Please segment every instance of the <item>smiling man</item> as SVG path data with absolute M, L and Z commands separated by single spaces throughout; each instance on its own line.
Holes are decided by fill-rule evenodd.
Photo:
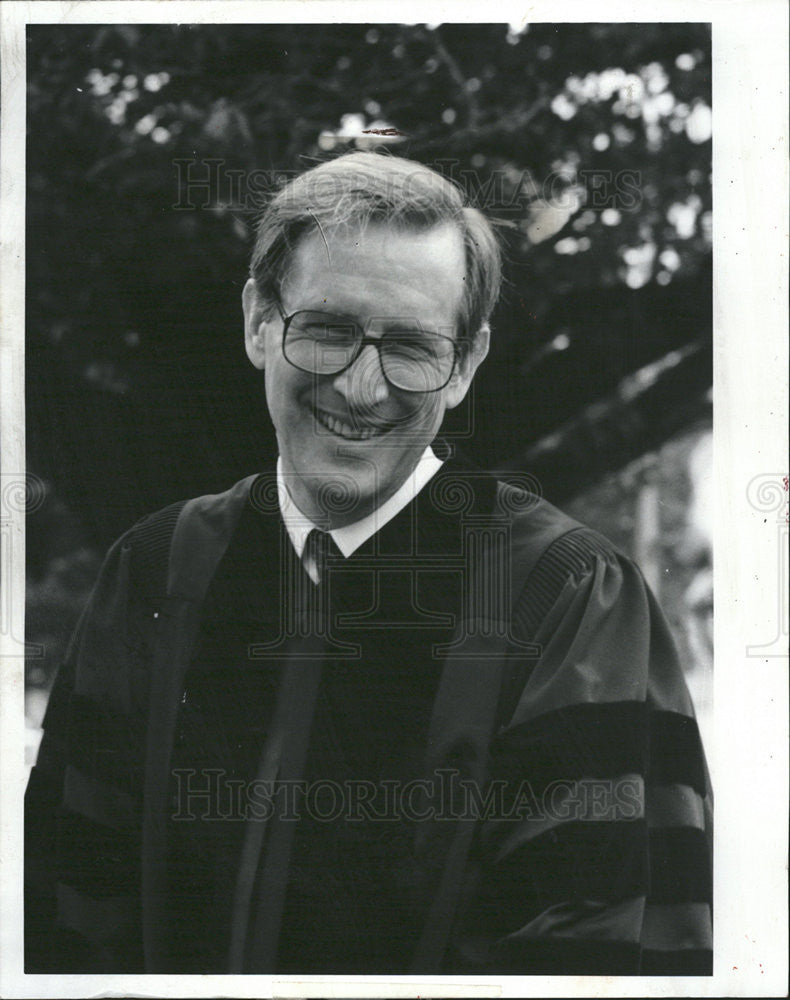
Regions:
M 113 546 L 55 684 L 27 797 L 27 971 L 567 974 L 710 973 L 711 958 L 709 786 L 696 721 L 666 623 L 638 569 L 600 536 L 566 517 L 530 491 L 471 468 L 439 434 L 446 410 L 462 403 L 489 347 L 489 322 L 500 288 L 500 252 L 491 226 L 454 186 L 425 166 L 395 157 L 356 153 L 319 165 L 286 185 L 262 213 L 243 302 L 245 345 L 260 378 L 280 451 L 277 463 L 220 494 L 175 504 L 139 522 Z
M 463 205 L 458 191 L 437 174 L 410 161 L 360 154 L 335 160 L 298 178 L 272 202 L 261 221 L 249 279 L 243 293 L 247 353 L 254 365 L 265 373 L 266 396 L 291 497 L 302 512 L 319 519 L 327 514 L 316 499 L 332 470 L 351 479 L 356 496 L 344 516 L 351 521 L 383 504 L 403 484 L 438 433 L 446 408 L 459 405 L 488 349 L 488 318 L 497 298 L 500 273 L 499 250 L 491 228 L 480 213 Z
M 277 435 L 283 473 L 288 479 L 288 492 L 298 508 L 318 523 L 327 517 L 318 498 L 328 476 L 337 473 L 339 482 L 352 482 L 356 499 L 343 514 L 344 521 L 357 520 L 385 502 L 404 484 L 438 433 L 446 408 L 460 404 L 488 347 L 488 327 L 482 327 L 470 343 L 456 341 L 463 297 L 466 265 L 463 237 L 456 224 L 443 222 L 421 231 L 390 227 L 374 219 L 305 234 L 294 251 L 282 287 L 269 299 L 260 289 L 264 282 L 256 275 L 248 280 L 243 293 L 247 353 L 252 363 L 264 372 L 268 407 Z

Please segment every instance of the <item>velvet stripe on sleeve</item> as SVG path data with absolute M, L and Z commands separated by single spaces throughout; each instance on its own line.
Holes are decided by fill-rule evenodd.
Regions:
M 149 654 L 155 623 L 157 598 L 164 586 L 170 536 L 181 504 L 147 518 L 116 542 L 108 554 L 90 600 L 74 634 L 49 699 L 37 761 L 31 772 L 25 803 L 25 958 L 27 972 L 104 972 L 143 971 L 140 913 L 141 805 Z
M 637 568 L 593 532 L 579 528 L 554 543 L 532 572 L 514 614 L 514 626 L 521 639 L 539 644 L 539 657 L 512 670 L 503 689 L 502 723 L 490 749 L 490 782 L 501 785 L 501 814 L 484 818 L 475 843 L 475 871 L 467 889 L 466 905 L 456 925 L 448 967 L 493 974 L 708 974 L 712 973 L 710 789 L 698 729 L 676 651 L 663 616 Z

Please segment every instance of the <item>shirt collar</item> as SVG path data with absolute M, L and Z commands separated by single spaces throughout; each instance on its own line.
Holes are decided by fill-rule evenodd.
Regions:
M 329 531 L 330 536 L 346 559 L 413 500 L 443 464 L 429 445 L 406 480 L 390 498 L 369 514 L 354 523 Z M 282 470 L 282 459 L 278 456 L 276 472 L 280 512 L 297 556 L 301 559 L 308 535 L 317 526 L 298 508 L 291 498 L 287 488 Z

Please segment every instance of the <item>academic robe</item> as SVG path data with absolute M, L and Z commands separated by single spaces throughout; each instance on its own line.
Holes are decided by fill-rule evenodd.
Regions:
M 329 564 L 329 582 L 316 589 L 294 556 L 278 512 L 274 474 L 251 477 L 220 495 L 173 505 L 133 526 L 110 550 L 53 688 L 26 800 L 26 951 L 28 972 L 266 972 L 675 975 L 711 973 L 711 794 L 694 713 L 667 623 L 636 566 L 601 537 L 528 492 L 500 483 L 451 458 L 411 504 L 347 561 Z M 353 794 L 387 780 L 410 796 L 393 823 L 343 809 L 331 817 L 290 820 L 282 803 L 269 808 L 261 791 L 316 780 Z M 195 819 L 185 818 L 184 789 L 198 793 Z M 223 787 L 206 815 L 212 778 Z

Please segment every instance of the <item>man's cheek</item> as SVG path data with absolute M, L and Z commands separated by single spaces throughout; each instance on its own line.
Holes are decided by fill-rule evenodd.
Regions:
M 438 409 L 435 398 L 430 397 L 419 397 L 406 401 L 402 409 L 402 425 L 417 428 L 423 428 L 431 426 L 437 415 Z

